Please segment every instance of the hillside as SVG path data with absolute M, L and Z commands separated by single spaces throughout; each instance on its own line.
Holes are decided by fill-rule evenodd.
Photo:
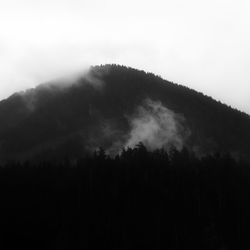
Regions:
M 230 152 L 236 157 L 242 157 L 249 160 L 250 144 L 250 117 L 244 113 L 240 112 L 191 89 L 172 83 L 150 73 L 118 65 L 92 66 L 88 73 L 66 82 L 60 80 L 40 85 L 36 88 L 22 93 L 17 93 L 0 102 L 0 157 L 2 161 L 17 159 L 56 159 L 64 157 L 78 157 L 101 146 L 110 153 L 117 153 L 123 147 L 132 147 L 141 141 L 151 150 L 161 147 L 168 149 L 173 146 L 179 149 L 185 146 L 200 155 L 212 152 Z

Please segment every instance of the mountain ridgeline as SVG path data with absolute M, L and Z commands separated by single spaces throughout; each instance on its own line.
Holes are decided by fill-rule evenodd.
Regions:
M 217 152 L 230 153 L 236 158 L 250 159 L 250 117 L 246 114 L 216 101 L 209 97 L 188 88 L 165 80 L 158 76 L 131 68 L 115 65 L 103 65 L 90 68 L 88 72 L 70 80 L 59 80 L 44 84 L 21 93 L 17 93 L 0 102 L 0 161 L 19 160 L 59 160 L 64 157 L 75 159 L 102 146 L 110 155 L 119 153 L 125 147 L 133 147 L 141 141 L 150 151 L 159 148 L 169 149 L 173 147 L 180 150 L 184 147 L 200 155 Z

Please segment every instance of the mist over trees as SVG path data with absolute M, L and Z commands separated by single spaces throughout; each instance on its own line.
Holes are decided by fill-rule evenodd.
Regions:
M 13 162 L 0 168 L 0 192 L 1 202 L 0 211 L 1 229 L 0 244 L 2 249 L 24 248 L 29 249 L 195 249 L 248 249 L 250 245 L 249 241 L 250 225 L 250 165 L 243 162 L 237 162 L 228 154 L 221 155 L 217 154 L 197 158 L 195 154 L 184 148 L 180 152 L 173 147 L 168 153 L 163 149 L 148 151 L 143 144 L 139 143 L 135 148 L 127 148 L 113 158 L 109 157 L 101 147 L 91 155 L 76 159 L 72 161 L 66 158 L 59 163 L 45 162 L 34 164 L 28 162 L 22 163 Z

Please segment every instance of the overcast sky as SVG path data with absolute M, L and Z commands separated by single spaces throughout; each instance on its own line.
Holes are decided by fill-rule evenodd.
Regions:
M 155 73 L 168 80 L 182 84 L 202 92 L 250 114 L 250 2 L 242 0 L 162 0 L 122 0 L 9 0 L 0 0 L 0 99 L 5 98 L 16 91 L 25 89 L 59 76 L 83 69 L 92 64 L 117 63 L 141 69 Z

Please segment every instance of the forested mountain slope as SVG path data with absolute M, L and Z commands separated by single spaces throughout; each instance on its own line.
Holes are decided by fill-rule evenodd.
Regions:
M 46 158 L 53 159 L 62 157 L 78 157 L 101 146 L 112 154 L 118 152 L 123 147 L 132 147 L 141 140 L 150 149 L 175 147 L 179 150 L 184 146 L 199 154 L 219 151 L 232 153 L 236 157 L 249 158 L 250 148 L 250 118 L 247 114 L 240 112 L 195 91 L 177 84 L 172 83 L 150 73 L 118 65 L 103 65 L 90 68 L 88 73 L 70 80 L 59 80 L 40 85 L 36 88 L 21 93 L 17 93 L 0 102 L 0 160 L 27 159 L 31 158 L 42 159 Z

